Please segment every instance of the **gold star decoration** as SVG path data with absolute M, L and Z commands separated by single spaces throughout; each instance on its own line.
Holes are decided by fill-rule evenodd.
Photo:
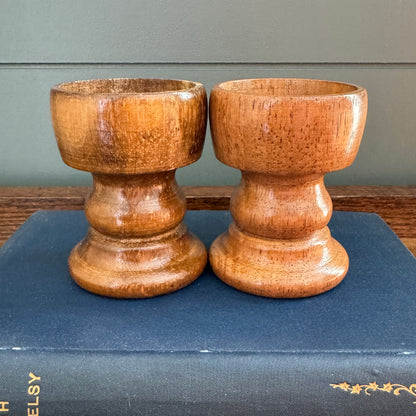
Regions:
M 406 392 L 416 397 L 416 383 L 412 384 L 408 387 L 401 384 L 391 383 L 390 382 L 383 384 L 383 387 L 381 387 L 375 382 L 371 382 L 368 384 L 359 384 L 351 385 L 346 382 L 335 384 L 331 384 L 329 385 L 335 389 L 340 389 L 349 393 L 359 395 L 363 390 L 366 395 L 371 395 L 368 391 L 374 391 L 372 392 L 380 391 L 389 393 L 393 393 L 395 396 L 399 396 L 401 392 Z M 416 401 L 412 403 L 416 405 Z
M 382 390 L 390 393 L 393 389 L 393 387 L 391 383 L 386 383 L 388 384 L 384 384 Z
M 351 394 L 360 394 L 361 390 L 362 390 L 362 386 L 358 384 L 355 384 L 357 385 L 352 386 L 351 390 Z
M 374 390 L 375 392 L 378 388 L 379 387 L 377 383 L 375 382 L 371 382 L 373 383 L 369 383 L 368 388 L 370 390 Z

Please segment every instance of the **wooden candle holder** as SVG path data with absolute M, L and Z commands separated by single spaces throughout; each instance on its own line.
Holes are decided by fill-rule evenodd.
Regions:
M 73 82 L 57 85 L 51 91 L 51 115 L 58 146 L 63 160 L 68 166 L 92 172 L 94 183 L 92 194 L 86 201 L 85 214 L 91 226 L 85 239 L 74 248 L 69 257 L 70 272 L 76 282 L 85 289 L 102 295 L 125 298 L 149 297 L 168 293 L 183 287 L 196 279 L 203 270 L 207 260 L 206 250 L 201 241 L 188 232 L 183 220 L 186 210 L 186 200 L 175 180 L 175 169 L 192 163 L 200 158 L 205 137 L 207 104 L 206 93 L 202 84 L 188 81 L 149 79 L 109 79 Z
M 298 79 L 255 79 L 225 82 L 214 87 L 210 97 L 210 124 L 216 156 L 222 162 L 242 171 L 242 178 L 231 199 L 230 208 L 234 221 L 227 232 L 216 239 L 210 250 L 210 259 L 214 272 L 228 284 L 246 292 L 269 297 L 294 298 L 316 295 L 334 287 L 343 279 L 348 269 L 349 260 L 344 248 L 332 238 L 327 224 L 332 214 L 332 202 L 324 186 L 324 173 L 346 168 L 352 163 L 358 151 L 364 128 L 367 110 L 367 94 L 365 88 L 336 82 Z

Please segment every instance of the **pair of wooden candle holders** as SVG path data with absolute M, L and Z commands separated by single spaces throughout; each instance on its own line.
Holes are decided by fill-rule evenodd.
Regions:
M 217 84 L 211 92 L 209 107 L 210 125 L 216 156 L 222 163 L 241 170 L 242 178 L 231 199 L 230 211 L 234 220 L 228 231 L 218 237 L 211 246 L 209 256 L 213 270 L 223 281 L 240 290 L 267 297 L 294 298 L 316 295 L 334 287 L 345 277 L 349 262 L 347 252 L 331 235 L 327 225 L 332 213 L 332 202 L 322 180 L 326 173 L 349 166 L 357 154 L 364 128 L 367 110 L 367 94 L 365 89 L 351 84 L 308 79 L 252 79 L 231 81 Z M 186 200 L 175 180 L 175 170 L 200 159 L 205 136 L 207 116 L 207 96 L 202 84 L 190 81 L 151 79 L 106 79 L 61 84 L 51 89 L 51 112 L 54 130 L 62 158 L 69 166 L 92 173 L 94 184 L 92 193 L 86 202 L 85 213 L 91 226 L 86 237 L 72 251 L 69 258 L 70 273 L 78 284 L 89 291 L 110 297 L 141 298 L 166 294 L 188 285 L 202 273 L 207 261 L 207 252 L 202 242 L 188 231 L 183 219 L 186 209 Z

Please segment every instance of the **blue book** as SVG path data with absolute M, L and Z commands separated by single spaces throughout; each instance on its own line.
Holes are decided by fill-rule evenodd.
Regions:
M 316 297 L 294 300 L 267 299 L 239 292 L 220 281 L 209 268 L 191 285 L 175 293 L 151 299 L 135 300 L 119 300 L 97 296 L 81 289 L 72 281 L 67 268 L 67 258 L 72 248 L 85 234 L 88 226 L 82 211 L 46 212 L 34 214 L 0 250 L 0 415 L 56 416 L 60 415 L 250 415 L 416 415 L 416 260 L 384 222 L 374 214 L 335 212 L 329 226 L 333 236 L 343 244 L 350 256 L 350 269 L 344 281 L 334 289 Z M 228 212 L 193 211 L 186 214 L 188 227 L 208 245 L 227 228 L 231 220 Z

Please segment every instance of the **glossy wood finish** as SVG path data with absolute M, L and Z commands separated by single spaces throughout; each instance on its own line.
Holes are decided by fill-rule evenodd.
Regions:
M 352 163 L 358 151 L 364 128 L 367 111 L 367 93 L 363 88 L 347 84 L 326 81 L 295 79 L 256 79 L 232 81 L 219 84 L 212 90 L 210 98 L 210 123 L 216 157 L 222 162 L 242 171 L 242 178 L 231 199 L 230 208 L 234 221 L 227 232 L 217 238 L 210 248 L 210 260 L 214 271 L 225 282 L 241 290 L 261 296 L 291 298 L 312 296 L 331 289 L 343 279 L 348 269 L 348 256 L 344 249 L 330 234 L 327 224 L 332 214 L 332 203 L 323 181 L 325 173 L 344 168 Z
M 370 212 L 380 215 L 396 233 L 410 250 L 416 255 L 416 186 L 328 186 L 327 188 L 333 202 L 334 210 Z M 17 230 L 30 215 L 39 210 L 83 210 L 85 200 L 91 191 L 89 187 L 0 187 L 0 246 Z M 230 196 L 234 187 L 228 186 L 186 186 L 181 188 L 186 196 L 187 208 L 191 210 L 224 210 L 229 209 Z
M 91 226 L 86 238 L 75 247 L 69 258 L 69 268 L 74 280 L 85 289 L 106 296 L 129 298 L 151 297 L 175 291 L 195 280 L 203 270 L 207 259 L 206 251 L 201 241 L 189 233 L 183 220 L 186 210 L 186 200 L 175 179 L 175 170 L 199 159 L 204 141 L 206 125 L 206 94 L 202 84 L 186 81 L 147 79 L 111 79 L 105 80 L 80 81 L 58 85 L 51 90 L 51 115 L 58 146 L 65 163 L 75 168 L 91 172 L 94 180 L 93 191 L 86 201 L 85 212 Z

